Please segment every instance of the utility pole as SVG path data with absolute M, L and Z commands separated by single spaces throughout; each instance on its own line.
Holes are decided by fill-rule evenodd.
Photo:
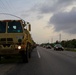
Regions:
M 59 34 L 59 42 L 61 42 L 61 34 Z
M 49 44 L 49 39 L 48 42 Z
M 51 43 L 53 43 L 53 38 L 51 38 Z

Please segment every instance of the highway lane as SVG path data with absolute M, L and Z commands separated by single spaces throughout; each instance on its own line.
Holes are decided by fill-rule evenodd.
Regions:
M 40 54 L 42 58 L 42 62 L 45 62 L 46 61 L 47 66 L 49 66 L 50 73 L 49 73 L 50 75 L 76 75 L 76 58 L 75 57 L 73 57 L 73 55 L 69 55 L 70 54 L 70 52 L 68 53 L 66 51 L 53 51 L 49 49 L 46 50 L 46 49 L 44 49 L 44 52 L 42 50 L 39 50 L 41 54 Z M 48 67 L 47 67 L 47 72 L 48 72 Z M 43 58 L 45 59 L 43 60 Z M 46 60 L 44 61 L 44 60 Z M 75 54 L 76 54 L 76 53 Z M 44 57 L 45 56 L 45 57 Z M 47 73 L 46 74 L 47 74 Z
M 76 59 L 75 55 L 76 53 L 73 53 L 65 51 L 55 51 L 52 49 L 46 49 L 41 47 L 37 47 L 37 48 L 33 50 L 32 54 L 32 58 L 28 61 L 30 62 L 25 64 L 26 63 L 17 63 L 9 64 L 11 63 L 5 64 L 0 64 L 0 75 L 76 75 Z

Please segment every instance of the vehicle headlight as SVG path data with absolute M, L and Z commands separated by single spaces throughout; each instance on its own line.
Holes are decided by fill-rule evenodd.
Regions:
M 21 49 L 21 46 L 18 46 L 18 49 Z

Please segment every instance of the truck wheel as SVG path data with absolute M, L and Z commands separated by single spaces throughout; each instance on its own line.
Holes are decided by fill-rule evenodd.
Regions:
M 31 58 L 32 47 L 33 46 L 29 45 L 30 49 L 29 50 L 29 58 Z
M 22 57 L 22 62 L 24 63 L 28 63 L 28 57 L 27 50 L 25 54 L 25 52 L 21 53 Z
M 23 53 L 21 54 L 22 58 L 22 62 L 25 62 L 26 58 L 25 60 L 25 53 Z
M 31 52 L 29 52 L 29 58 L 31 58 Z
M 1 60 L 1 55 L 0 57 L 0 62 Z
M 26 50 L 27 51 L 22 53 L 22 58 L 23 62 L 28 63 L 29 58 L 31 57 L 31 53 L 29 49 L 29 45 L 28 43 Z
M 28 61 L 29 55 L 27 54 L 29 54 L 27 50 L 25 56 L 25 62 L 28 63 Z

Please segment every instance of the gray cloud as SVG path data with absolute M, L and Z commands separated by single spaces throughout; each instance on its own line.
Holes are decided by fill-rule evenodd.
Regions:
M 37 19 L 40 19 L 44 17 L 42 15 L 39 15 L 38 14 Z
M 49 23 L 54 25 L 55 29 L 55 31 L 62 31 L 74 34 L 76 34 L 76 8 L 74 8 L 69 12 L 60 12 L 53 15 L 50 19 Z
M 51 24 L 52 23 L 54 25 L 55 31 L 62 31 L 74 34 L 76 33 L 76 10 L 75 12 L 76 8 L 74 8 L 69 12 L 63 12 L 63 11 L 67 6 L 74 5 L 76 4 L 76 0 L 48 0 L 43 3 L 35 5 L 33 8 L 34 11 L 38 11 L 40 15 L 41 14 L 44 14 L 53 13 L 52 19 L 51 17 L 49 23 Z
M 46 0 L 44 1 L 42 2 L 44 3 L 38 3 L 33 6 L 30 10 L 31 11 L 35 13 L 37 13 L 38 17 L 37 15 L 37 19 L 39 19 L 44 18 L 39 16 L 42 15 L 43 17 L 43 14 L 53 13 L 54 14 L 58 12 L 63 11 L 63 8 L 64 10 L 67 6 L 72 5 L 76 3 L 76 0 Z
M 48 13 L 53 12 L 53 13 L 61 10 L 61 9 L 66 7 L 67 6 L 72 5 L 76 3 L 76 0 L 48 0 L 40 4 L 35 5 L 32 9 L 35 11 L 37 11 L 42 14 L 44 13 Z

